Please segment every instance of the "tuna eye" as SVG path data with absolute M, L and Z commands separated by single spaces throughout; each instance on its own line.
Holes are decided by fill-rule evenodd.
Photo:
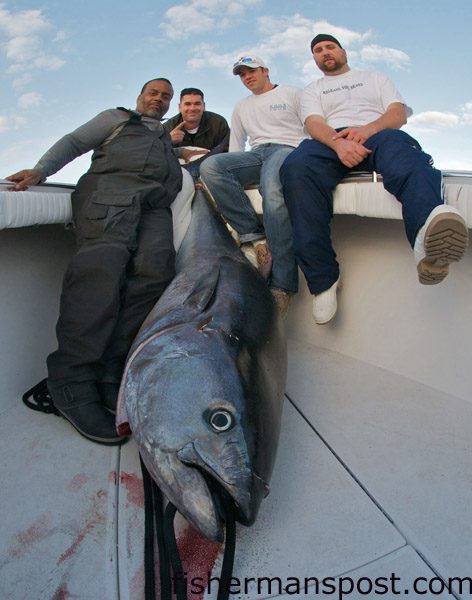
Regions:
M 217 432 L 223 432 L 227 431 L 232 428 L 234 423 L 232 414 L 225 410 L 219 410 L 214 411 L 210 414 L 209 419 L 209 423 L 212 428 Z

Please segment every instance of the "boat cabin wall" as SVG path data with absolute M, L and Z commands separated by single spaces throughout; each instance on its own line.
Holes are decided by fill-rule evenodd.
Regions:
M 56 348 L 55 332 L 63 274 L 74 251 L 75 245 L 73 233 L 62 225 L 43 225 L 39 227 L 30 227 L 6 229 L 0 231 L 0 253 L 2 289 L 0 296 L 0 313 L 2 317 L 0 323 L 1 354 L 0 369 L 0 410 L 3 411 L 10 403 L 20 402 L 22 393 L 46 376 L 46 356 Z
M 341 271 L 342 288 L 338 295 L 338 313 L 330 324 L 316 326 L 311 315 L 312 299 L 303 277 L 300 277 L 300 289 L 290 308 L 286 327 L 289 338 L 344 354 L 407 377 L 471 402 L 472 376 L 472 250 L 470 246 L 461 262 L 452 264 L 445 280 L 437 285 L 419 285 L 413 253 L 406 238 L 402 221 L 342 215 L 335 215 L 332 226 L 332 237 Z

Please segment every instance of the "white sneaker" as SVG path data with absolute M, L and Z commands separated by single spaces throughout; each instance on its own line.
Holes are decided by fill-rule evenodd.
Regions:
M 468 230 L 465 222 L 459 211 L 454 207 L 442 204 L 432 210 L 425 223 L 418 232 L 415 242 L 414 251 L 419 280 L 421 284 L 431 285 L 439 283 L 447 276 L 450 263 L 458 261 L 463 257 L 468 245 Z
M 331 321 L 337 313 L 337 290 L 340 285 L 340 278 L 327 290 L 318 294 L 313 294 L 313 315 L 314 319 L 317 324 L 325 324 Z

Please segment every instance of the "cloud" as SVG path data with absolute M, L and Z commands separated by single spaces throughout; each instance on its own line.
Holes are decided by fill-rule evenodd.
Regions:
M 9 61 L 24 62 L 28 61 L 34 57 L 39 50 L 40 46 L 40 38 L 33 36 L 17 36 L 8 40 L 3 46 L 6 56 Z
M 457 114 L 449 112 L 431 111 L 424 111 L 426 112 L 419 113 L 409 118 L 406 129 L 413 132 L 430 133 L 435 133 L 445 129 L 449 129 L 457 127 L 460 123 L 460 118 Z
M 18 104 L 21 109 L 26 109 L 37 106 L 41 103 L 43 99 L 42 95 L 37 92 L 29 92 L 21 95 L 18 99 Z
M 262 57 L 270 65 L 274 59 L 290 60 L 294 68 L 302 74 L 302 79 L 307 82 L 320 75 L 314 65 L 309 46 L 311 39 L 320 31 L 334 35 L 348 51 L 351 65 L 363 64 L 382 63 L 394 69 L 405 68 L 410 65 L 410 57 L 401 50 L 383 47 L 369 42 L 374 36 L 370 30 L 359 32 L 335 25 L 325 20 L 314 20 L 297 13 L 290 16 L 275 17 L 271 16 L 261 16 L 255 21 L 259 40 L 251 47 L 239 47 L 230 52 L 221 53 L 216 45 L 206 43 L 195 48 L 194 56 L 187 63 L 188 67 L 195 69 L 209 66 L 228 70 L 237 55 L 246 52 L 251 52 Z M 194 8 L 198 0 L 194 0 L 191 4 Z
M 464 104 L 461 108 L 462 113 L 462 117 L 463 123 L 468 125 L 472 125 L 472 101 L 469 101 Z
M 376 63 L 381 63 L 386 64 L 393 69 L 404 69 L 410 67 L 410 58 L 407 54 L 400 50 L 391 48 L 386 48 L 373 44 L 361 48 L 358 55 L 362 63 L 369 65 Z
M 24 87 L 30 83 L 33 79 L 33 77 L 31 73 L 23 73 L 16 78 L 12 81 L 12 85 L 14 89 L 20 89 Z
M 445 130 L 472 125 L 472 101 L 468 101 L 463 104 L 458 112 L 427 111 L 416 114 L 409 118 L 405 129 L 415 134 L 420 133 L 439 133 Z
M 268 45 L 275 47 L 279 45 L 286 50 L 299 53 L 301 48 L 305 56 L 310 53 L 309 45 L 311 40 L 316 34 L 321 32 L 330 34 L 338 38 L 345 49 L 362 42 L 372 36 L 371 32 L 359 33 L 346 28 L 334 25 L 324 20 L 316 21 L 307 18 L 299 14 L 283 17 L 270 17 L 272 16 L 259 17 L 257 21 L 259 34 L 264 37 L 269 36 Z
M 257 18 L 257 30 L 262 41 L 255 45 L 251 50 L 269 60 L 275 57 L 285 57 L 294 61 L 300 67 L 308 62 L 312 67 L 311 72 L 313 77 L 313 63 L 309 46 L 311 39 L 321 31 L 334 35 L 340 39 L 344 47 L 359 44 L 371 36 L 370 31 L 360 33 L 341 27 L 333 25 L 326 21 L 315 21 L 298 14 L 280 17 L 265 16 Z
M 187 64 L 192 68 L 201 68 L 205 66 L 211 66 L 227 69 L 238 54 L 251 52 L 262 57 L 269 63 L 273 58 L 282 57 L 292 60 L 298 68 L 306 70 L 313 79 L 314 66 L 310 55 L 309 43 L 314 35 L 321 30 L 332 33 L 343 39 L 343 45 L 358 44 L 369 38 L 371 34 L 370 32 L 360 33 L 332 25 L 325 21 L 314 21 L 297 14 L 290 17 L 278 17 L 266 16 L 258 18 L 256 22 L 259 36 L 262 41 L 250 47 L 241 47 L 223 54 L 213 45 L 207 43 L 196 46 L 194 53 L 195 57 L 190 59 Z
M 177 40 L 190 37 L 195 34 L 214 30 L 221 31 L 234 24 L 234 19 L 244 15 L 247 8 L 259 4 L 261 0 L 235 0 L 228 2 L 225 0 L 190 0 L 187 2 L 173 6 L 166 11 L 164 15 L 165 21 L 159 25 L 168 38 Z M 222 13 L 226 16 L 221 17 Z
M 223 54 L 214 50 L 213 46 L 207 43 L 203 43 L 196 46 L 194 50 L 194 57 L 187 61 L 187 66 L 192 69 L 197 69 L 207 67 L 216 67 L 228 71 L 230 65 L 232 65 L 235 59 L 236 55 L 231 52 Z
M 38 70 L 55 70 L 61 67 L 65 61 L 47 50 L 47 46 L 50 42 L 53 27 L 40 10 L 29 10 L 11 11 L 6 8 L 4 4 L 0 4 L 0 47 L 9 65 L 6 70 L 7 74 L 26 73 L 31 73 Z M 53 41 L 61 41 L 65 36 L 59 31 Z M 17 88 L 20 84 L 21 78 L 17 78 L 14 83 Z
M 51 26 L 42 14 L 40 10 L 24 10 L 13 13 L 6 9 L 3 3 L 0 6 L 0 31 L 2 31 L 10 38 L 32 34 L 38 31 L 42 31 L 49 28 Z
M 27 122 L 25 118 L 17 115 L 13 116 L 6 114 L 0 114 L 0 134 L 13 129 L 17 129 L 25 126 Z

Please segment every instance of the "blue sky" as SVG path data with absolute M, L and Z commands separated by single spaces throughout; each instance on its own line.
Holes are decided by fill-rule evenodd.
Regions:
M 178 93 L 183 87 L 196 86 L 204 90 L 208 109 L 223 114 L 229 121 L 234 103 L 248 92 L 231 72 L 231 66 L 238 53 L 252 51 L 268 62 L 272 82 L 303 86 L 320 75 L 311 57 L 308 43 L 317 32 L 330 32 L 337 36 L 347 51 L 351 67 L 384 71 L 391 77 L 414 112 L 406 128 L 434 158 L 437 166 L 443 169 L 472 170 L 472 45 L 469 38 L 472 25 L 472 0 L 458 0 L 451 3 L 444 0 L 346 1 L 299 0 L 291 2 L 276 0 L 189 0 L 183 1 L 135 0 L 132 4 L 115 0 L 82 0 L 72 3 L 61 0 L 0 0 L 0 178 L 33 165 L 52 143 L 105 108 L 123 105 L 133 108 L 142 83 L 156 76 L 165 76 L 173 82 L 176 95 L 167 116 L 175 115 Z M 90 157 L 82 157 L 52 177 L 50 181 L 75 182 L 88 165 Z

